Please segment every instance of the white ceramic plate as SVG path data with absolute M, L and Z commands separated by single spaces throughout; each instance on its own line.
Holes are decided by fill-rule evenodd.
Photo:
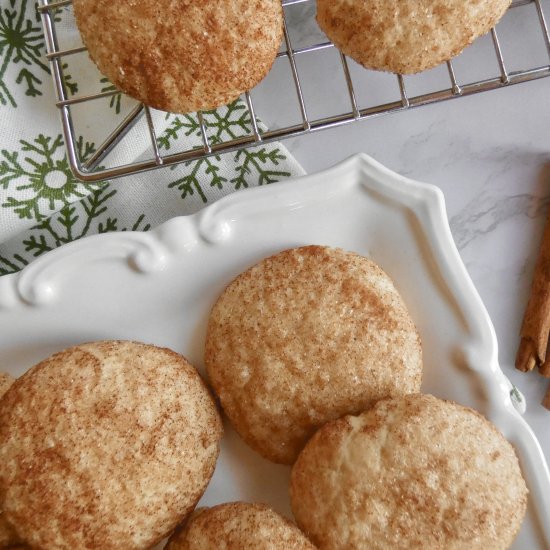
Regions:
M 173 219 L 150 233 L 114 233 L 91 237 L 62 247 L 35 261 L 21 273 L 0 278 L 0 366 L 18 376 L 42 358 L 69 345 L 96 339 L 133 339 L 165 346 L 182 353 L 202 370 L 205 329 L 210 308 L 226 284 L 241 271 L 267 255 L 289 247 L 308 244 L 338 246 L 372 257 L 393 279 L 409 307 L 423 340 L 425 364 L 423 391 L 473 407 L 491 419 L 516 447 L 530 491 L 528 514 L 513 548 L 533 550 L 550 546 L 550 476 L 540 447 L 529 427 L 510 402 L 510 384 L 499 368 L 494 329 L 459 257 L 448 226 L 442 194 L 437 188 L 401 177 L 365 156 L 357 156 L 325 172 L 288 182 L 232 194 L 192 216 Z M 206 505 L 238 499 L 267 502 L 282 513 L 289 514 L 287 489 L 289 468 L 272 465 L 248 449 L 228 426 L 216 472 L 201 503 Z

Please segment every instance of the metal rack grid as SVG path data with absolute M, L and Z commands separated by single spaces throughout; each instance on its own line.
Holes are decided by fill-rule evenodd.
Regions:
M 244 94 L 245 103 L 249 111 L 252 129 L 252 134 L 212 144 L 201 112 L 197 114 L 203 146 L 194 146 L 179 152 L 164 155 L 160 153 L 157 140 L 157 132 L 149 107 L 139 104 L 133 108 L 95 151 L 93 155 L 85 160 L 79 157 L 76 134 L 71 110 L 76 104 L 88 103 L 117 94 L 116 90 L 73 97 L 69 97 L 64 85 L 63 59 L 86 50 L 85 46 L 60 50 L 55 18 L 56 9 L 71 5 L 72 0 L 41 0 L 39 8 L 45 33 L 47 52 L 53 78 L 57 102 L 60 113 L 69 162 L 74 175 L 84 181 L 98 181 L 136 173 L 274 141 L 302 135 L 323 129 L 398 111 L 477 93 L 550 76 L 550 38 L 541 0 L 513 0 L 510 11 L 526 5 L 533 5 L 537 12 L 539 25 L 535 32 L 542 34 L 549 63 L 516 71 L 508 71 L 496 29 L 491 30 L 492 43 L 498 66 L 498 74 L 490 78 L 463 84 L 457 81 L 452 61 L 447 61 L 448 84 L 442 88 L 410 97 L 404 79 L 401 75 L 395 75 L 400 99 L 361 109 L 357 101 L 356 87 L 347 58 L 338 51 L 349 102 L 348 107 L 342 112 L 316 118 L 307 115 L 311 109 L 303 93 L 303 81 L 296 59 L 303 54 L 333 48 L 333 44 L 325 40 L 303 47 L 294 47 L 289 30 L 289 10 L 297 4 L 303 4 L 314 0 L 283 0 L 284 14 L 284 43 L 277 57 L 287 59 L 291 73 L 295 96 L 301 119 L 297 124 L 262 131 L 256 122 L 257 110 L 250 92 Z M 125 138 L 132 127 L 145 115 L 151 146 L 151 158 L 104 169 L 101 164 Z

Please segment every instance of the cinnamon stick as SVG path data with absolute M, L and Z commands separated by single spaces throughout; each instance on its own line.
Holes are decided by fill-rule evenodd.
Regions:
M 524 372 L 531 370 L 536 366 L 540 368 L 541 375 L 550 376 L 550 358 L 546 362 L 546 353 L 550 329 L 550 213 L 547 217 L 546 224 L 535 269 L 530 296 L 524 316 L 520 334 L 521 338 L 520 344 L 516 358 L 516 368 Z

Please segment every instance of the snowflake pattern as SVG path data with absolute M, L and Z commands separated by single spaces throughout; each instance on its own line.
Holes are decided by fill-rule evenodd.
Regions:
M 220 174 L 220 166 L 215 163 L 220 161 L 222 157 L 216 156 L 212 158 L 208 157 L 197 161 L 192 161 L 185 163 L 185 167 L 191 167 L 191 170 L 184 176 L 169 183 L 167 188 L 177 188 L 181 193 L 181 198 L 184 199 L 197 193 L 203 203 L 207 203 L 208 199 L 201 182 L 203 176 L 209 180 L 209 187 L 222 189 L 227 179 Z
M 250 117 L 250 112 L 242 100 L 239 99 L 225 107 L 215 110 L 206 111 L 202 113 L 210 142 L 214 144 L 231 139 L 235 139 L 244 135 L 251 134 L 252 130 L 252 125 Z M 199 120 L 195 113 L 179 115 L 167 115 L 173 119 L 158 141 L 159 149 L 169 150 L 176 141 L 185 137 L 194 137 L 198 147 L 201 142 L 201 130 Z
M 279 148 L 256 147 L 248 150 L 240 150 L 233 156 L 237 175 L 229 181 L 235 190 L 248 187 L 250 181 L 254 181 L 259 185 L 269 184 L 291 175 L 289 171 L 276 169 L 280 162 L 286 159 Z M 243 101 L 239 99 L 226 107 L 219 109 L 202 112 L 204 124 L 208 132 L 209 140 L 213 144 L 251 134 L 252 124 L 250 113 Z M 188 162 L 184 165 L 192 169 L 183 176 L 171 182 L 167 187 L 178 189 L 182 199 L 198 194 L 203 203 L 207 203 L 208 189 L 204 189 L 202 183 L 205 179 L 209 188 L 223 189 L 228 179 L 221 174 L 220 165 L 221 157 L 218 155 Z M 194 114 L 185 114 L 174 117 L 166 130 L 158 140 L 159 149 L 169 150 L 175 141 L 184 137 L 193 139 L 199 147 L 201 142 L 201 129 L 198 117 Z
M 116 115 L 120 114 L 121 110 L 122 93 L 119 92 L 109 97 L 109 107 L 115 110 Z M 110 82 L 108 78 L 103 77 L 99 80 L 102 85 L 101 92 L 106 92 L 115 91 L 116 87 Z
M 12 107 L 19 133 L 0 148 L 0 209 L 10 231 L 21 225 L 23 231 L 0 244 L 0 275 L 17 272 L 36 258 L 61 245 L 92 234 L 131 230 L 146 231 L 168 218 L 156 202 L 141 201 L 152 206 L 142 211 L 134 200 L 132 181 L 127 181 L 120 186 L 107 182 L 80 182 L 71 172 L 57 121 L 34 129 L 32 134 L 23 133 L 34 125 L 20 99 L 25 95 L 33 98 L 32 103 L 38 109 L 51 105 L 51 97 L 45 93 L 44 74 L 50 74 L 45 57 L 45 43 L 40 25 L 40 17 L 32 0 L 4 0 L 0 5 L 0 104 Z M 250 150 L 211 156 L 172 167 L 156 186 L 163 201 L 170 206 L 166 212 L 191 213 L 222 194 L 250 186 L 267 184 L 291 175 L 283 148 L 275 144 L 259 146 Z M 252 134 L 251 114 L 241 99 L 225 107 L 201 113 L 210 141 L 214 144 Z M 166 115 L 164 131 L 159 133 L 158 147 L 166 151 L 177 148 L 176 142 L 187 140 L 186 145 L 202 147 L 202 137 L 198 114 Z M 61 68 L 66 95 L 72 97 L 81 92 L 76 76 L 82 81 L 81 67 L 63 62 Z M 77 144 L 79 158 L 84 161 L 94 153 L 94 139 L 80 137 Z M 113 115 L 119 115 L 125 107 L 126 95 L 115 93 L 107 99 Z M 107 78 L 97 76 L 102 92 L 115 90 Z M 52 15 L 57 23 L 61 22 L 67 8 L 60 8 Z M 133 206 L 128 212 L 128 200 Z M 81 81 L 85 89 L 89 83 Z M 181 205 L 174 209 L 175 202 Z
M 264 147 L 245 150 L 239 150 L 234 157 L 237 176 L 229 181 L 235 190 L 249 187 L 250 181 L 257 185 L 263 185 L 273 183 L 292 174 L 286 170 L 277 170 L 273 168 L 286 158 L 278 147 L 268 150 Z M 206 205 L 208 201 L 207 192 L 203 186 L 203 181 L 207 180 L 209 188 L 223 189 L 228 180 L 221 173 L 220 166 L 215 163 L 221 159 L 218 155 L 186 163 L 186 167 L 193 167 L 186 175 L 170 183 L 167 187 L 179 189 L 182 200 L 196 193 Z
M 31 219 L 39 222 L 56 210 L 80 198 L 84 197 L 91 191 L 97 188 L 102 183 L 87 183 L 78 181 L 71 171 L 63 147 L 63 140 L 60 134 L 54 138 L 40 134 L 32 142 L 20 140 L 21 151 L 0 150 L 0 187 L 15 194 L 8 194 L 1 206 L 12 210 L 21 219 Z M 94 146 L 80 139 L 78 143 L 79 153 L 84 159 L 93 153 Z M 25 153 L 24 159 L 20 159 L 20 153 Z
M 76 95 L 78 91 L 78 83 L 73 79 L 72 75 L 68 72 L 69 68 L 67 63 L 62 63 L 62 70 L 63 82 L 67 95 L 72 96 Z
M 272 169 L 270 166 L 278 166 L 280 161 L 287 159 L 281 152 L 279 148 L 268 150 L 265 147 L 239 150 L 234 157 L 236 164 L 237 177 L 231 180 L 234 185 L 236 190 L 243 188 L 248 188 L 252 176 L 259 186 L 273 183 L 291 175 L 289 171 Z
M 20 140 L 20 151 L 0 150 L 0 188 L 7 191 L 6 198 L 0 206 L 9 209 L 22 219 L 30 219 L 38 222 L 23 234 L 15 247 L 10 244 L 6 251 L 0 251 L 0 275 L 16 272 L 35 258 L 57 247 L 90 234 L 129 230 L 148 230 L 151 226 L 147 212 L 137 215 L 135 223 L 125 224 L 109 213 L 109 206 L 118 191 L 107 182 L 89 183 L 79 182 L 71 173 L 64 151 L 61 134 L 53 137 L 40 134 L 32 140 Z M 188 162 L 174 168 L 184 169 L 182 176 L 166 184 L 169 189 L 177 190 L 182 201 L 196 195 L 202 204 L 208 203 L 211 189 L 232 191 L 255 185 L 264 185 L 293 175 L 280 164 L 287 159 L 280 147 L 264 145 L 230 154 L 225 161 L 218 155 Z M 204 113 L 203 118 L 213 141 L 238 137 L 251 130 L 250 114 L 242 103 L 237 102 L 223 109 Z M 198 147 L 201 142 L 200 123 L 191 115 L 170 115 L 167 131 L 158 138 L 160 148 L 170 149 L 176 140 L 185 137 L 195 140 Z M 80 138 L 78 145 L 80 158 L 87 159 L 94 151 L 94 145 Z
M 54 216 L 44 220 L 30 229 L 29 235 L 22 240 L 23 252 L 12 254 L 11 256 L 0 254 L 0 275 L 3 275 L 16 272 L 26 266 L 32 259 L 64 244 L 81 238 L 89 234 L 117 231 L 137 230 L 148 231 L 151 225 L 145 222 L 145 214 L 139 215 L 131 227 L 122 227 L 117 217 L 108 216 L 103 219 L 103 215 L 107 213 L 109 201 L 116 195 L 117 189 L 111 189 L 110 184 L 106 183 L 99 188 L 94 190 L 81 201 L 64 207 Z
M 36 22 L 26 16 L 28 0 L 8 0 L 8 6 L 0 10 L 0 57 L 2 61 L 0 67 L 0 104 L 5 105 L 17 106 L 13 91 L 13 84 L 23 86 L 26 95 L 34 97 L 42 94 L 40 87 L 43 83 L 41 73 L 49 74 L 49 68 L 44 62 L 45 44 L 42 30 Z M 15 78 L 15 82 L 9 86 L 6 78 L 8 68 L 12 65 L 23 64 Z M 32 69 L 38 69 L 37 73 Z

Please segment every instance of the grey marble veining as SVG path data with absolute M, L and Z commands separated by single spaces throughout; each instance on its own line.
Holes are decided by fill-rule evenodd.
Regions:
M 524 194 L 500 197 L 487 193 L 482 193 L 469 202 L 466 208 L 450 219 L 450 224 L 457 247 L 463 249 L 475 240 L 496 230 L 500 224 L 516 216 L 523 216 L 532 210 L 541 215 L 548 204 L 548 199 L 541 199 L 528 194 Z

